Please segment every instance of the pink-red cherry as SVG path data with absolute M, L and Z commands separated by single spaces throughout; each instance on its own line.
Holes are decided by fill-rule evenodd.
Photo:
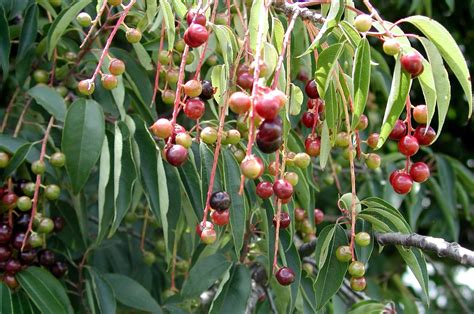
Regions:
M 316 208 L 315 210 L 314 208 L 314 221 L 316 225 L 317 225 L 323 222 L 324 220 L 324 212 L 321 210 Z
M 410 176 L 412 177 L 413 181 L 420 183 L 425 182 L 430 176 L 430 170 L 427 164 L 423 162 L 416 162 L 411 166 L 410 171 Z
M 314 157 L 319 156 L 321 147 L 321 140 L 318 136 L 317 138 L 311 139 L 312 138 L 307 138 L 305 141 L 305 145 L 306 153 L 312 157 Z
M 256 188 L 256 193 L 259 197 L 263 199 L 267 199 L 271 197 L 273 194 L 273 185 L 271 182 L 265 181 L 263 181 L 259 183 Z
M 418 140 L 413 136 L 409 135 L 406 135 L 399 140 L 398 144 L 398 148 L 401 153 L 406 156 L 412 156 L 418 152 L 419 148 Z
M 200 237 L 202 232 L 205 229 L 212 229 L 214 228 L 213 224 L 209 221 L 205 221 L 207 222 L 204 224 L 202 222 L 197 224 L 196 227 L 196 232 Z
M 13 231 L 11 227 L 10 226 L 6 224 L 2 224 L 1 226 L 0 224 L 0 244 L 4 244 L 9 242 L 12 236 Z
M 287 286 L 294 282 L 295 278 L 295 275 L 292 269 L 287 267 L 283 267 L 279 269 L 275 275 L 277 280 L 281 285 L 286 286 Z
M 285 229 L 288 228 L 291 222 L 291 219 L 288 213 L 286 212 L 281 212 L 280 215 L 280 227 L 281 229 Z M 276 214 L 273 219 L 273 224 L 276 229 L 277 223 L 277 219 Z
M 436 137 L 436 133 L 432 127 L 431 126 L 427 128 L 425 125 L 420 125 L 415 129 L 414 136 L 418 141 L 419 145 L 427 146 L 432 144 Z
M 405 124 L 402 120 L 397 120 L 389 136 L 389 138 L 393 140 L 397 140 L 401 139 L 405 134 L 406 136 L 407 128 Z
M 257 98 L 256 102 L 255 103 L 255 109 L 258 115 L 263 118 L 266 119 L 271 119 L 269 120 L 275 119 L 280 109 L 279 100 L 275 97 L 271 95 L 264 95 L 261 97 Z
M 190 47 L 195 48 L 199 47 L 203 44 L 208 40 L 209 34 L 206 28 L 206 27 L 203 26 L 199 24 L 193 23 L 193 24 L 189 26 L 184 35 L 184 40 Z
M 237 84 L 242 88 L 248 90 L 252 88 L 254 79 L 252 74 L 251 74 L 248 72 L 241 72 L 243 73 L 239 73 L 237 77 Z
M 196 10 L 189 10 L 186 15 L 186 20 L 188 25 L 195 23 L 199 24 L 203 26 L 206 26 L 206 19 L 205 15 L 201 13 L 197 13 Z
M 201 99 L 197 98 L 191 98 L 186 101 L 184 108 L 184 112 L 187 117 L 191 119 L 196 120 L 200 119 L 203 115 L 205 110 L 205 105 L 203 101 Z
M 415 77 L 421 74 L 423 70 L 423 59 L 421 55 L 421 54 L 416 51 L 410 51 L 402 56 L 400 61 L 403 69 L 410 74 Z
M 400 172 L 400 173 L 395 174 L 391 180 L 392 186 L 395 192 L 399 194 L 406 194 L 410 192 L 413 184 L 413 181 L 410 175 L 404 172 Z
M 276 196 L 280 199 L 289 199 L 293 194 L 293 190 L 294 192 L 293 186 L 287 181 L 282 179 L 278 179 L 273 185 L 273 190 Z
M 178 167 L 182 165 L 186 161 L 188 156 L 188 152 L 186 148 L 180 145 L 176 144 L 175 144 L 166 150 L 166 160 L 172 165 Z
M 251 105 L 251 101 L 250 96 L 245 93 L 241 92 L 235 92 L 230 96 L 229 101 L 229 106 L 231 110 L 235 113 L 239 114 L 243 114 L 247 112 L 250 109 Z
M 311 80 L 307 82 L 305 86 L 305 91 L 308 97 L 314 99 L 318 98 L 319 96 L 318 90 L 317 89 L 317 85 L 315 80 Z
M 315 114 L 311 112 L 307 111 L 302 115 L 301 122 L 308 128 L 312 128 L 316 120 Z
M 213 223 L 219 226 L 223 226 L 228 224 L 229 222 L 229 210 L 219 211 L 216 210 L 212 212 L 211 216 Z

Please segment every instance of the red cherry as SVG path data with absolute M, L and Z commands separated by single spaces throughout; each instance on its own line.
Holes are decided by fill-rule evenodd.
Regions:
M 312 128 L 315 122 L 316 118 L 314 114 L 314 113 L 307 111 L 302 116 L 301 120 L 304 125 L 308 128 Z
M 248 72 L 243 72 L 238 74 L 237 81 L 238 86 L 239 86 L 244 89 L 248 90 L 252 88 L 253 86 L 253 75 Z
M 396 170 L 392 172 L 389 178 L 389 181 L 392 186 L 393 184 L 393 180 L 395 177 L 396 176 L 401 173 L 403 173 L 403 170 Z
M 197 98 L 192 98 L 187 100 L 185 105 L 184 108 L 184 112 L 187 117 L 191 119 L 196 120 L 200 119 L 203 115 L 205 110 L 205 105 L 203 101 L 201 99 Z
M 413 181 L 410 175 L 404 172 L 402 172 L 395 174 L 391 179 L 391 183 L 393 188 L 396 193 L 401 194 L 406 194 L 410 192 L 413 184 Z
M 410 175 L 415 182 L 421 183 L 426 181 L 430 176 L 430 170 L 427 164 L 423 162 L 417 162 L 412 165 L 410 169 Z
M 227 225 L 229 222 L 229 210 L 219 211 L 216 210 L 212 212 L 211 217 L 214 224 L 221 226 Z
M 186 20 L 188 25 L 195 23 L 199 24 L 203 26 L 206 26 L 206 19 L 205 15 L 201 13 L 197 13 L 196 10 L 189 10 L 186 15 Z
M 250 109 L 251 105 L 251 100 L 249 96 L 245 93 L 241 92 L 235 92 L 230 96 L 229 101 L 229 106 L 231 110 L 235 113 L 239 114 L 243 114 L 247 112 Z
M 291 197 L 293 193 L 293 186 L 287 181 L 282 179 L 278 179 L 273 185 L 273 190 L 276 196 L 280 199 L 287 199 Z
M 203 26 L 199 24 L 193 23 L 193 24 L 189 26 L 184 35 L 184 40 L 190 47 L 195 48 L 199 47 L 203 44 L 208 40 L 209 34 L 206 28 Z
M 176 144 L 175 144 L 166 150 L 166 160 L 172 165 L 178 167 L 182 165 L 186 161 L 188 156 L 188 152 L 186 148 L 180 145 Z
M 407 129 L 405 123 L 401 120 L 397 120 L 389 136 L 390 139 L 394 140 L 398 140 L 404 136 L 405 134 L 406 136 Z
M 436 133 L 432 127 L 431 126 L 427 129 L 425 125 L 420 125 L 415 129 L 414 136 L 418 141 L 419 145 L 427 146 L 432 144 L 436 137 Z
M 307 82 L 305 86 L 305 91 L 308 97 L 314 99 L 318 98 L 319 96 L 318 90 L 317 89 L 317 85 L 315 80 L 311 80 Z
M 291 200 L 293 198 L 290 197 L 286 199 L 282 199 L 280 200 L 282 204 L 288 204 Z
M 275 275 L 277 280 L 281 285 L 286 286 L 292 284 L 295 279 L 295 275 L 292 269 L 287 267 L 283 267 L 279 269 Z
M 9 259 L 11 260 L 8 260 L 5 267 L 5 271 L 10 274 L 14 274 L 21 270 L 21 264 L 18 260 L 14 259 Z
M 9 247 L 5 246 L 0 246 L 0 262 L 4 262 L 8 260 L 11 256 L 12 255 L 12 251 Z
M 279 100 L 271 95 L 266 94 L 268 95 L 264 95 L 261 97 L 257 98 L 256 102 L 255 103 L 255 109 L 258 115 L 263 118 L 272 120 L 276 118 L 277 115 L 280 108 L 279 101 Z
M 259 197 L 263 199 L 267 199 L 273 195 L 273 185 L 272 183 L 267 181 L 263 181 L 258 184 L 256 188 L 256 193 Z
M 278 100 L 280 108 L 280 109 L 283 108 L 288 100 L 287 96 L 282 91 L 278 90 L 271 90 L 268 95 L 273 98 Z
M 377 133 L 371 133 L 367 139 L 367 143 L 370 148 L 375 149 L 377 146 L 379 139 L 379 134 Z
M 286 229 L 290 225 L 291 221 L 289 214 L 285 212 L 281 212 L 280 215 L 280 228 L 282 229 Z M 273 224 L 276 229 L 277 223 L 277 218 L 275 215 L 273 219 Z
M 314 139 L 308 138 L 307 138 L 305 142 L 306 153 L 312 157 L 314 157 L 319 156 L 320 152 L 321 144 L 321 139 L 318 137 Z
M 11 192 L 6 194 L 2 197 L 2 201 L 3 203 L 8 209 L 13 208 L 16 206 L 16 203 L 18 199 L 18 196 L 14 193 Z
M 202 242 L 206 244 L 211 244 L 215 242 L 217 237 L 216 231 L 213 229 L 207 229 L 207 228 L 203 230 L 200 236 Z
M 420 124 L 426 124 L 428 119 L 428 110 L 426 105 L 417 105 L 413 110 L 413 117 L 416 122 Z
M 150 128 L 150 129 L 154 135 L 160 138 L 167 138 L 172 135 L 173 131 L 173 127 L 171 123 L 168 119 L 163 118 L 159 118 Z
M 418 140 L 413 136 L 409 135 L 405 135 L 407 136 L 402 137 L 398 143 L 398 148 L 400 152 L 406 156 L 412 156 L 418 152 L 419 148 Z
M 277 151 L 280 147 L 282 143 L 282 120 L 277 116 L 274 120 L 267 119 L 260 124 L 256 137 L 256 142 L 259 149 L 264 153 L 271 153 Z
M 405 71 L 409 73 L 414 77 L 415 77 L 421 74 L 423 70 L 423 59 L 420 53 L 416 51 L 411 51 L 401 56 L 401 62 L 402 67 Z
M 3 278 L 3 282 L 11 289 L 15 289 L 19 287 L 19 284 L 14 275 L 9 274 L 5 274 L 5 275 Z
M 9 242 L 12 236 L 13 231 L 11 227 L 7 224 L 3 224 L 1 225 L 0 226 L 0 244 L 4 244 Z
M 196 232 L 200 237 L 202 232 L 205 229 L 212 229 L 214 228 L 213 224 L 209 221 L 205 221 L 207 222 L 204 224 L 202 222 L 197 224 L 196 227 Z
M 318 209 L 314 209 L 314 220 L 316 225 L 322 223 L 324 220 L 324 212 L 322 210 Z

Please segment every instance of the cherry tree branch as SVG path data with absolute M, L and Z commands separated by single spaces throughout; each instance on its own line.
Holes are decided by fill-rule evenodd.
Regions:
M 292 16 L 296 14 L 300 16 L 304 20 L 308 20 L 312 22 L 317 24 L 324 23 L 325 19 L 323 18 L 321 14 L 315 12 L 307 8 L 301 7 L 296 4 L 291 4 L 284 1 L 277 1 L 272 5 L 276 10 L 281 12 L 288 16 Z

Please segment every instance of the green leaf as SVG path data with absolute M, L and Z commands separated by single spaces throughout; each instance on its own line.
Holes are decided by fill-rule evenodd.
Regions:
M 172 11 L 170 3 L 167 1 L 160 1 L 160 8 L 162 15 L 163 15 L 166 28 L 167 37 L 168 43 L 168 50 L 171 51 L 173 50 L 176 32 L 175 31 L 175 23 L 173 11 Z M 150 1 L 155 3 L 156 6 L 156 1 Z
M 17 62 L 21 61 L 25 56 L 27 52 L 33 45 L 36 39 L 38 27 L 38 8 L 36 3 L 32 3 L 27 9 L 25 14 L 24 21 L 21 32 L 19 42 L 18 52 L 16 57 Z
M 218 253 L 202 258 L 200 258 L 190 270 L 188 277 L 184 283 L 180 294 L 185 298 L 189 298 L 197 296 L 202 292 L 206 290 L 225 273 L 231 264 L 222 254 Z
M 301 276 L 301 259 L 297 249 L 291 238 L 290 234 L 288 232 L 284 232 L 280 234 L 281 246 L 284 248 L 289 248 L 285 252 L 286 265 L 292 269 L 295 274 L 295 279 L 290 287 L 291 293 L 291 301 L 288 309 L 290 313 L 295 309 L 296 302 L 298 295 L 298 291 L 300 286 Z
M 327 121 L 328 128 L 332 130 L 332 134 L 337 133 L 337 124 L 339 120 L 340 112 L 341 112 L 339 104 L 336 89 L 333 81 L 329 86 L 329 88 L 324 98 L 326 106 L 326 117 L 325 121 Z
M 146 16 L 149 24 L 153 20 L 157 12 L 158 7 L 157 5 L 157 1 L 155 0 L 146 0 Z M 169 6 L 168 2 L 164 2 L 164 1 L 160 3 L 167 3 Z M 171 11 L 171 6 L 170 9 Z M 174 28 L 174 23 L 173 26 Z M 168 29 L 168 26 L 167 27 Z
M 302 107 L 304 97 L 303 93 L 300 88 L 292 83 L 290 83 L 290 104 L 289 113 L 292 115 L 298 115 L 301 111 L 301 105 Z
M 41 312 L 46 313 L 74 313 L 68 297 L 66 291 L 59 281 L 47 270 L 39 267 L 32 266 L 18 273 L 16 276 L 22 288 L 28 295 L 32 301 Z
M 216 93 L 214 94 L 214 98 L 218 104 L 222 107 L 224 104 L 225 93 L 227 89 L 227 77 L 226 72 L 228 72 L 228 67 L 225 65 L 217 65 L 219 66 L 214 66 L 212 69 L 211 76 L 211 80 L 212 84 L 216 89 Z
M 5 11 L 3 6 L 0 6 L 0 29 L 2 30 L 0 33 L 0 65 L 3 71 L 3 77 L 4 81 L 8 76 L 9 68 L 9 58 L 11 45 L 9 31 L 9 27 L 8 22 Z
M 159 305 L 156 301 L 144 287 L 134 280 L 126 276 L 118 274 L 106 274 L 102 276 L 105 280 L 109 282 L 113 290 L 117 301 L 122 304 L 132 308 L 144 311 L 155 313 L 163 313 Z
M 320 269 L 325 265 L 330 247 L 329 246 L 333 240 L 335 231 L 336 229 L 336 225 L 328 225 L 322 229 L 319 235 L 316 247 L 315 252 L 317 267 Z
M 253 53 L 256 53 L 257 44 L 259 33 L 262 37 L 262 40 L 265 39 L 269 28 L 268 21 L 268 15 L 263 13 L 269 11 L 264 8 L 265 4 L 265 0 L 257 0 L 253 1 L 250 13 L 250 17 L 248 29 L 250 37 L 249 45 Z M 260 27 L 262 28 L 262 32 L 259 32 Z
M 195 163 L 193 154 L 191 150 L 188 150 L 188 160 L 180 167 L 178 169 L 180 176 L 182 182 L 186 192 L 192 205 L 197 218 L 201 220 L 203 216 L 203 211 L 204 205 L 201 196 L 202 195 L 201 182 Z
M 460 49 L 448 30 L 446 30 L 442 24 L 430 18 L 422 16 L 412 16 L 401 20 L 410 23 L 417 27 L 438 49 L 442 56 L 457 78 L 465 93 L 469 106 L 469 118 L 471 117 L 472 111 L 472 93 L 471 78 L 467 64 L 463 55 Z
M 0 283 L 0 313 L 22 314 L 23 313 L 34 313 L 33 309 L 27 296 L 24 291 L 20 290 L 13 293 L 11 291 L 4 283 Z
M 322 169 L 324 169 L 326 165 L 330 155 L 331 149 L 331 142 L 329 130 L 326 120 L 324 120 L 322 125 L 321 140 L 320 162 L 320 165 Z
M 92 280 L 93 289 L 97 303 L 101 313 L 116 313 L 116 300 L 113 289 L 110 283 L 101 275 L 91 268 L 89 268 L 89 272 L 91 276 Z
M 447 240 L 457 241 L 459 234 L 459 221 L 456 206 L 452 206 L 449 200 L 452 197 L 445 194 L 449 192 L 443 190 L 443 189 L 433 177 L 428 180 L 428 184 L 440 208 L 444 218 L 444 221 L 447 225 L 449 231 L 449 235 L 445 235 Z M 445 180 L 444 178 L 439 181 L 442 182 Z M 446 180 L 450 180 L 447 177 Z M 448 184 L 452 186 L 452 183 Z
M 363 113 L 367 102 L 368 92 L 369 92 L 371 68 L 371 54 L 370 45 L 366 37 L 360 41 L 360 42 L 357 48 L 355 56 L 353 71 L 354 99 L 353 97 L 354 109 L 352 123 L 352 129 L 355 129 L 359 123 L 360 117 Z
M 400 58 L 398 58 L 395 66 L 393 79 L 390 91 L 390 94 L 386 108 L 377 149 L 382 147 L 388 137 L 400 115 L 405 107 L 406 102 L 408 94 L 410 89 L 411 83 L 411 77 L 409 73 L 404 71 L 401 69 Z
M 365 300 L 357 303 L 353 305 L 348 313 L 351 314 L 361 314 L 380 313 L 384 312 L 385 308 L 385 305 L 376 301 L 370 300 Z
M 108 186 L 111 170 L 111 160 L 110 156 L 109 145 L 107 137 L 105 135 L 101 151 L 99 169 L 99 175 L 98 198 L 98 231 L 96 239 L 96 243 L 99 244 L 103 239 L 107 233 L 108 228 L 112 223 L 113 215 L 106 212 L 106 201 L 112 193 L 107 194 L 107 184 Z
M 209 313 L 213 314 L 216 313 L 244 313 L 246 309 L 251 290 L 251 277 L 249 269 L 245 265 L 237 264 L 233 267 L 231 275 L 223 287 L 221 293 L 217 295 L 213 302 Z
M 58 121 L 64 122 L 65 117 L 66 113 L 66 105 L 63 98 L 59 94 L 57 91 L 50 87 L 45 85 L 36 85 L 28 91 L 28 94 L 34 98 L 38 104 L 42 106 L 46 111 L 55 117 Z
M 319 271 L 313 288 L 316 290 L 316 300 L 317 310 L 322 309 L 326 303 L 330 300 L 339 289 L 342 283 L 347 270 L 348 264 L 338 261 L 335 254 L 337 248 L 342 245 L 347 245 L 347 237 L 343 228 L 336 224 L 334 235 L 328 247 L 328 253 L 326 261 L 323 266 Z
M 448 73 L 443 63 L 442 57 L 435 45 L 431 41 L 421 36 L 419 39 L 423 46 L 428 56 L 428 58 L 432 67 L 433 78 L 437 95 L 438 123 L 437 138 L 441 133 L 441 131 L 445 121 L 446 116 L 448 112 L 451 96 L 451 87 Z M 434 108 L 428 107 L 428 121 L 427 125 L 429 125 L 434 115 Z M 432 104 L 428 104 L 428 106 L 432 106 Z
M 277 50 L 277 54 L 281 54 L 283 47 L 283 43 L 285 32 L 282 22 L 278 19 L 274 17 L 272 20 L 273 20 L 273 36 L 274 46 Z
M 76 17 L 92 0 L 80 0 L 73 5 L 67 9 L 62 11 L 54 20 L 48 32 L 47 40 L 48 52 L 48 58 L 51 59 L 54 49 L 56 48 L 60 38 L 65 32 L 67 28 Z
M 225 189 L 230 195 L 232 203 L 230 210 L 230 224 L 233 237 L 235 251 L 237 256 L 239 256 L 243 245 L 246 223 L 246 211 L 243 196 L 239 194 L 241 173 L 239 164 L 238 164 L 233 155 L 229 150 L 223 150 L 222 155 L 223 153 L 224 161 Z
M 187 8 L 186 7 L 183 3 L 182 0 L 172 0 L 172 2 L 174 10 L 182 20 L 185 16 L 187 12 Z M 161 4 L 161 1 L 160 2 Z
M 100 155 L 104 139 L 105 133 L 104 117 L 102 109 L 99 104 L 92 100 L 78 99 L 69 108 L 66 115 L 61 146 L 63 151 L 68 157 L 66 160 L 66 169 L 71 180 L 73 192 L 77 194 L 84 186 L 90 174 Z
M 317 83 L 318 90 L 321 97 L 326 100 L 325 96 L 329 86 L 329 84 L 332 80 L 333 71 L 334 71 L 338 63 L 338 59 L 343 49 L 344 45 L 343 43 L 337 43 L 330 46 L 321 52 L 318 58 L 317 67 L 315 74 L 315 79 Z
M 428 117 L 427 126 L 430 123 L 435 111 L 437 98 L 435 81 L 434 76 L 433 70 L 431 64 L 425 60 L 423 60 L 424 69 L 418 78 L 424 97 L 427 108 L 428 113 Z M 440 75 L 437 72 L 436 75 Z
M 153 63 L 150 56 L 142 44 L 138 43 L 134 43 L 133 46 L 134 49 L 138 59 L 143 68 L 148 71 L 153 71 L 154 69 Z
M 3 172 L 2 176 L 5 178 L 9 177 L 24 161 L 28 155 L 33 145 L 29 143 L 26 143 L 21 146 L 18 149 L 15 153 L 11 158 L 7 166 Z
M 343 32 L 345 36 L 349 41 L 354 48 L 358 47 L 360 42 L 362 40 L 359 32 L 355 29 L 353 25 L 346 21 L 341 21 L 343 22 L 339 23 L 339 27 Z

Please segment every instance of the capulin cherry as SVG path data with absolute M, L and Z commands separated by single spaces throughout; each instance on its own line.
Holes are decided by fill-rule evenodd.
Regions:
M 254 79 L 253 75 L 248 72 L 241 72 L 243 73 L 239 73 L 237 77 L 237 84 L 242 88 L 248 90 L 252 88 Z
M 113 75 L 117 76 L 122 75 L 125 71 L 125 65 L 123 61 L 119 59 L 112 59 L 109 64 L 109 72 Z
M 5 271 L 10 274 L 14 274 L 21 270 L 21 262 L 15 259 L 11 259 L 9 260 L 8 260 L 5 266 Z
M 283 267 L 279 269 L 275 275 L 277 280 L 280 284 L 280 285 L 287 286 L 294 282 L 295 278 L 295 275 L 292 269 L 288 267 Z
M 324 220 L 324 212 L 321 210 L 316 208 L 315 210 L 314 208 L 314 221 L 316 225 L 321 224 Z
M 150 128 L 150 129 L 154 135 L 162 139 L 163 139 L 167 138 L 171 136 L 173 132 L 173 128 L 172 124 L 170 120 L 163 118 L 159 118 Z
M 318 98 L 319 96 L 318 90 L 317 89 L 317 85 L 315 80 L 311 80 L 307 82 L 305 86 L 305 91 L 308 97 L 314 99 Z
M 305 146 L 306 152 L 309 156 L 314 157 L 319 156 L 321 147 L 321 140 L 318 136 L 317 138 L 307 138 L 305 141 Z
M 214 224 L 221 226 L 227 225 L 229 222 L 229 210 L 219 211 L 216 210 L 211 213 L 211 218 Z
M 285 229 L 288 228 L 291 222 L 291 219 L 288 213 L 286 212 L 281 212 L 280 215 L 280 227 L 281 229 Z M 276 229 L 277 223 L 277 216 L 274 216 L 273 220 L 273 224 Z
M 12 254 L 12 250 L 7 246 L 0 246 L 0 262 L 4 262 L 6 261 L 10 258 Z
M 202 25 L 202 26 L 206 26 L 206 18 L 204 14 L 196 12 L 196 10 L 189 10 L 186 15 L 186 20 L 188 25 L 192 25 L 190 24 L 195 23 Z
M 201 99 L 197 98 L 191 98 L 186 101 L 184 108 L 184 112 L 187 117 L 191 119 L 196 120 L 200 119 L 203 115 L 205 110 L 205 105 L 203 101 Z
M 315 122 L 316 118 L 314 113 L 307 111 L 302 115 L 301 122 L 308 128 L 312 128 Z
M 55 260 L 55 255 L 51 250 L 45 249 L 39 253 L 39 263 L 43 266 L 50 266 L 54 264 Z
M 370 148 L 375 149 L 377 147 L 379 139 L 379 134 L 377 133 L 371 133 L 367 139 L 367 144 Z
M 418 139 L 417 141 L 416 137 L 410 135 L 406 135 L 399 140 L 398 144 L 398 148 L 401 153 L 406 156 L 412 156 L 418 152 L 419 148 Z
M 201 234 L 204 229 L 212 229 L 214 228 L 213 224 L 209 221 L 205 221 L 207 222 L 205 224 L 201 222 L 196 225 L 196 232 L 200 237 L 201 235 Z
M 401 56 L 400 60 L 403 69 L 414 77 L 418 76 L 423 72 L 424 68 L 423 63 L 423 59 L 420 53 L 416 51 L 411 51 Z
M 393 140 L 397 140 L 401 139 L 405 134 L 406 136 L 407 128 L 405 124 L 402 120 L 397 120 L 389 136 L 389 138 Z
M 253 155 L 245 157 L 241 164 L 241 170 L 243 175 L 247 178 L 251 179 L 255 179 L 259 177 L 263 174 L 264 170 L 264 166 L 263 162 L 260 158 Z
M 263 199 L 267 199 L 271 197 L 273 194 L 273 185 L 271 182 L 265 181 L 261 181 L 256 187 L 256 193 L 259 197 Z
M 433 141 L 434 141 L 436 137 L 436 133 L 432 127 L 431 126 L 427 128 L 425 125 L 419 125 L 415 130 L 413 135 L 417 140 L 419 144 L 419 145 L 426 146 L 431 145 Z
M 57 278 L 62 278 L 67 273 L 68 269 L 67 265 L 64 262 L 58 261 L 52 265 L 50 269 L 52 274 Z
M 336 250 L 335 255 L 336 253 L 336 259 L 341 262 L 348 262 L 352 259 L 352 255 L 351 250 L 349 246 L 339 246 Z
M 413 181 L 420 183 L 425 182 L 430 176 L 430 170 L 427 164 L 423 162 L 416 162 L 411 166 L 410 171 L 410 176 L 412 177 Z
M 250 96 L 249 97 L 246 93 L 240 92 L 234 92 L 230 97 L 228 101 L 229 103 L 229 108 L 235 113 L 239 114 L 243 114 L 245 113 L 250 109 L 251 105 L 251 101 Z
M 416 122 L 420 124 L 426 124 L 428 119 L 428 113 L 427 106 L 425 105 L 417 105 L 413 110 L 413 117 Z
M 271 153 L 277 151 L 280 147 L 282 143 L 282 122 L 281 118 L 277 117 L 274 119 L 267 119 L 260 124 L 256 137 L 256 141 L 257 145 L 262 152 L 267 153 Z
M 201 83 L 202 87 L 202 90 L 200 95 L 198 96 L 202 99 L 205 100 L 209 100 L 213 98 L 215 91 L 213 87 L 211 82 L 206 80 L 203 80 Z
M 13 290 L 19 287 L 19 284 L 14 275 L 10 274 L 5 274 L 3 278 L 3 282 L 11 289 Z
M 266 94 L 262 96 L 257 98 L 255 102 L 255 109 L 256 111 L 259 116 L 265 119 L 275 119 L 280 109 L 280 103 L 278 99 L 278 98 L 268 94 Z
M 287 181 L 282 179 L 278 179 L 273 185 L 273 190 L 276 196 L 280 199 L 286 199 L 290 198 L 293 194 L 294 189 L 292 185 Z
M 186 82 L 186 84 L 182 87 L 184 88 L 184 92 L 187 96 L 192 98 L 200 96 L 202 92 L 202 85 L 200 81 L 196 80 L 190 80 Z
M 215 242 L 217 237 L 216 231 L 213 229 L 205 228 L 202 232 L 200 236 L 202 242 L 206 244 L 211 244 Z
M 358 277 L 352 277 L 350 281 L 350 285 L 353 290 L 356 291 L 363 291 L 366 287 L 366 281 L 365 277 L 361 277 L 357 278 Z
M 390 181 L 393 188 L 396 193 L 401 194 L 406 194 L 410 192 L 413 184 L 413 180 L 410 175 L 404 172 L 399 172 L 394 174 Z
M 183 38 L 187 45 L 188 45 L 193 48 L 197 48 L 203 44 L 208 40 L 209 34 L 206 28 L 200 24 L 192 23 L 185 32 Z
M 180 145 L 176 144 L 168 148 L 165 152 L 166 160 L 172 165 L 178 167 L 182 165 L 186 161 L 188 156 L 188 152 L 187 149 Z
M 210 204 L 211 208 L 217 211 L 223 211 L 229 209 L 231 205 L 231 201 L 230 197 L 228 193 L 224 191 L 217 191 L 212 194 L 210 200 Z
M 306 213 L 304 209 L 302 208 L 295 208 L 295 213 L 294 211 L 295 219 L 295 220 L 299 222 L 304 221 L 306 217 Z
M 4 244 L 9 242 L 12 236 L 13 232 L 12 228 L 10 226 L 6 224 L 2 224 L 1 226 L 0 224 L 0 244 Z

